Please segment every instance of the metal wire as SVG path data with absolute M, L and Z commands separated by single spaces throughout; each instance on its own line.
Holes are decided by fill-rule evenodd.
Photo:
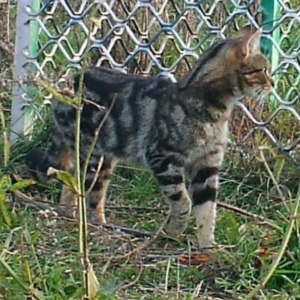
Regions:
M 39 11 L 33 14 L 29 6 L 23 13 L 31 23 L 37 23 L 39 27 L 39 51 L 34 55 L 24 54 L 24 65 L 34 65 L 37 75 L 42 75 L 51 79 L 56 83 L 63 81 L 72 69 L 79 68 L 90 37 L 92 44 L 90 48 L 89 63 L 95 65 L 101 65 L 139 74 L 168 76 L 173 80 L 184 75 L 192 67 L 199 55 L 216 40 L 229 36 L 240 27 L 249 22 L 258 28 L 264 21 L 263 16 L 269 14 L 259 1 L 221 0 L 205 0 L 201 1 L 187 0 L 161 0 L 151 1 L 111 0 L 99 5 L 87 0 L 79 1 L 55 0 L 57 1 L 44 1 Z M 273 22 L 273 27 L 263 34 L 264 39 L 270 41 L 279 59 L 273 71 L 277 84 L 276 90 L 262 109 L 246 103 L 240 103 L 236 113 L 234 130 L 243 119 L 249 126 L 233 141 L 240 145 L 247 143 L 258 132 L 293 159 L 295 163 L 300 163 L 300 65 L 300 5 L 295 1 L 277 0 L 280 10 L 280 17 Z M 94 4 L 99 6 L 97 21 L 92 32 L 88 31 L 89 15 Z M 280 39 L 276 40 L 272 33 L 280 29 Z M 24 19 L 24 15 L 17 17 Z

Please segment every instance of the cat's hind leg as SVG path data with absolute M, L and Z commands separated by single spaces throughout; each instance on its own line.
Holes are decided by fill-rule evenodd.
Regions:
M 47 172 L 50 167 L 68 172 L 73 172 L 73 154 L 69 147 L 65 144 L 63 137 L 59 131 L 54 127 L 51 137 L 50 143 L 46 152 L 40 149 L 33 149 L 26 155 L 25 160 L 27 168 L 32 177 L 42 182 L 50 182 L 53 178 L 52 176 L 48 176 Z M 67 186 L 63 185 L 61 194 L 59 202 L 69 208 L 71 208 L 70 212 L 67 213 L 73 215 L 74 207 L 76 207 L 76 195 L 73 194 Z
M 93 220 L 93 219 L 97 219 L 101 223 L 106 223 L 105 212 L 105 203 L 107 190 L 109 186 L 114 169 L 117 163 L 117 160 L 103 156 L 103 158 L 94 163 L 93 162 L 94 159 L 91 159 L 89 163 L 87 172 L 85 185 L 87 202 L 90 210 L 89 218 Z

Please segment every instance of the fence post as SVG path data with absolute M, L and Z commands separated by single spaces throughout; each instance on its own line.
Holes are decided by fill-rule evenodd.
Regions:
M 12 96 L 11 119 L 11 132 L 10 139 L 13 144 L 18 138 L 22 133 L 23 135 L 26 122 L 24 112 L 23 110 L 24 94 L 26 90 L 26 84 L 22 83 L 27 80 L 26 72 L 24 67 L 26 60 L 25 51 L 28 51 L 29 41 L 30 28 L 28 25 L 28 15 L 26 9 L 26 7 L 30 5 L 30 0 L 25 0 L 21 1 L 18 1 L 17 6 L 16 34 L 15 43 L 14 71 L 13 77 L 14 81 L 12 90 L 13 94 Z
M 24 101 L 27 96 L 27 86 L 26 81 L 28 78 L 25 65 L 28 60 L 28 57 L 34 56 L 33 49 L 37 49 L 37 30 L 32 30 L 35 25 L 30 24 L 28 11 L 29 7 L 33 13 L 38 7 L 36 2 L 40 0 L 24 0 L 18 1 L 17 8 L 16 34 L 15 43 L 14 72 L 13 79 L 14 79 L 12 91 L 13 90 L 11 112 L 11 130 L 10 139 L 11 143 L 16 142 L 18 138 L 28 131 L 31 126 L 30 121 L 28 118 L 28 109 L 24 107 Z
M 280 6 L 277 0 L 262 0 L 262 8 L 263 6 L 262 19 L 263 29 L 267 31 L 272 33 L 272 38 L 279 46 L 280 42 L 280 31 L 279 27 L 273 30 L 277 21 L 280 17 Z M 272 67 L 272 71 L 274 71 L 278 65 L 279 61 L 279 53 L 276 48 L 273 44 L 271 40 L 265 39 L 263 42 L 263 51 L 265 55 L 269 58 Z M 275 79 L 277 82 L 276 78 Z
M 37 21 L 33 21 L 31 22 L 30 23 L 30 32 L 29 53 L 29 57 L 32 59 L 37 60 L 37 56 L 39 48 L 38 49 L 39 31 L 39 25 Z M 33 108 L 31 107 L 26 107 L 25 115 L 28 122 L 26 130 L 26 134 L 29 134 L 33 129 L 33 125 L 35 116 L 35 112 Z M 30 99 L 36 99 L 38 92 L 38 91 L 36 87 L 37 86 L 29 85 L 27 89 L 27 94 Z M 40 10 L 40 0 L 31 0 L 31 13 L 33 14 L 37 14 Z M 37 70 L 36 65 L 31 63 L 30 68 L 30 73 L 35 74 Z

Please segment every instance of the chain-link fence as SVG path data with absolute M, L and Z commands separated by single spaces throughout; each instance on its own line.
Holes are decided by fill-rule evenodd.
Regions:
M 232 35 L 240 26 L 250 23 L 255 27 L 263 26 L 264 30 L 262 48 L 272 62 L 272 69 L 276 83 L 276 91 L 263 106 L 257 106 L 253 100 L 240 103 L 235 111 L 231 126 L 232 135 L 231 139 L 237 146 L 250 145 L 256 147 L 261 141 L 268 141 L 290 156 L 296 163 L 300 163 L 300 31 L 300 2 L 296 0 L 255 0 L 251 1 L 233 0 L 205 0 L 201 1 L 187 0 L 109 0 L 99 4 L 86 0 L 80 1 L 54 0 L 50 1 L 32 0 L 18 1 L 17 25 L 15 53 L 15 72 L 18 79 L 25 80 L 28 73 L 24 69 L 46 77 L 58 86 L 72 70 L 80 68 L 84 53 L 89 46 L 88 61 L 90 65 L 105 66 L 127 72 L 145 75 L 165 75 L 174 80 L 183 76 L 193 66 L 199 55 L 217 39 Z M 39 112 L 40 101 L 36 102 L 36 91 L 21 84 L 15 84 L 12 110 L 12 123 L 15 131 L 20 132 L 24 127 L 25 120 L 23 106 L 27 107 L 27 112 L 32 120 L 32 112 Z M 98 5 L 97 13 L 91 21 L 91 15 L 94 5 Z M 90 33 L 89 28 L 92 21 L 94 25 Z

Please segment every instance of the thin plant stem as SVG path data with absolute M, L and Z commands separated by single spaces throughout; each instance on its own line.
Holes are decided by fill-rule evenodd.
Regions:
M 78 96 L 76 106 L 76 122 L 75 145 L 75 151 L 76 161 L 75 176 L 78 186 L 78 190 L 79 194 L 77 195 L 78 217 L 78 221 L 79 239 L 78 243 L 79 251 L 83 268 L 83 275 L 82 279 L 85 292 L 85 296 L 87 299 L 91 299 L 90 283 L 90 279 L 89 275 L 91 270 L 91 266 L 89 262 L 88 251 L 88 229 L 87 212 L 86 205 L 85 188 L 84 173 L 81 177 L 81 167 L 80 146 L 81 142 L 80 137 L 81 129 L 80 131 L 81 125 L 82 101 L 84 86 L 83 87 L 84 75 L 86 70 L 88 66 L 88 51 L 91 44 L 91 40 L 89 37 L 87 45 L 86 50 L 83 55 L 82 69 L 81 69 L 79 81 Z M 96 13 L 97 9 L 97 4 L 90 12 L 90 18 L 93 18 Z M 90 22 L 88 29 L 89 34 L 92 32 L 93 22 Z
M 246 294 L 245 300 L 249 300 L 254 298 L 260 290 L 265 288 L 266 285 L 270 279 L 274 274 L 279 265 L 282 258 L 285 252 L 291 237 L 299 212 L 300 200 L 300 185 L 299 185 L 295 203 L 295 206 L 292 213 L 290 217 L 290 222 L 287 230 L 284 237 L 279 251 L 268 272 L 267 273 L 258 285 L 247 295 Z

